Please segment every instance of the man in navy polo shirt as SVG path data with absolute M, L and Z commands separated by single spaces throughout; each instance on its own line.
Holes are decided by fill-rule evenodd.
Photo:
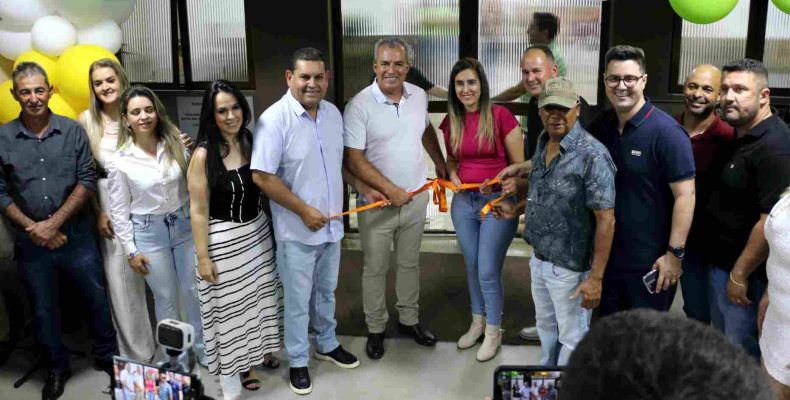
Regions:
M 646 80 L 644 51 L 631 46 L 614 46 L 605 55 L 606 72 L 604 78 L 607 96 L 613 107 L 613 111 L 602 115 L 591 127 L 591 131 L 608 149 L 617 168 L 615 213 L 616 219 L 615 235 L 610 258 L 604 277 L 600 311 L 602 316 L 629 309 L 647 307 L 664 311 L 668 310 L 674 298 L 681 269 L 686 239 L 693 217 L 695 198 L 695 167 L 691 144 L 687 133 L 672 117 L 651 104 L 644 96 Z M 652 270 L 658 270 L 654 293 L 649 292 L 642 278 Z
M 722 171 L 708 202 L 708 208 L 712 216 L 710 245 L 705 253 L 712 265 L 709 275 L 715 313 L 721 313 L 723 326 L 718 326 L 731 342 L 741 345 L 755 358 L 760 359 L 760 350 L 757 339 L 757 307 L 767 283 L 765 265 L 769 249 L 763 231 L 767 217 L 783 191 L 790 185 L 790 128 L 771 110 L 767 71 L 760 61 L 745 59 L 732 62 L 723 67 L 720 100 L 723 112 L 722 118 L 735 128 L 736 138 L 735 149 Z

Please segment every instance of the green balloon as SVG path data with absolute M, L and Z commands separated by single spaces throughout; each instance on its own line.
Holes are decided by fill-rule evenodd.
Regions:
M 773 3 L 777 8 L 785 13 L 790 14 L 790 0 L 772 0 Z
M 674 11 L 683 19 L 690 22 L 700 24 L 709 24 L 720 20 L 727 16 L 734 8 L 739 0 L 669 0 Z M 774 0 L 774 2 L 781 1 L 788 4 L 788 0 Z

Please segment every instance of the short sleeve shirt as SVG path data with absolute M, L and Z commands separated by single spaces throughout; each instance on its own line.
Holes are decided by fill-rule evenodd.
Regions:
M 560 142 L 560 154 L 552 160 L 549 166 L 545 165 L 548 134 L 544 131 L 538 142 L 538 148 L 533 161 L 533 168 L 529 177 L 529 189 L 525 214 L 525 238 L 533 247 L 538 258 L 573 271 L 582 272 L 590 269 L 593 250 L 595 227 L 594 211 L 615 208 L 615 166 L 606 148 L 594 138 L 577 122 L 573 128 Z
M 375 81 L 370 85 L 354 96 L 346 106 L 343 117 L 344 127 L 344 143 L 346 147 L 363 151 L 365 158 L 380 172 L 395 185 L 407 191 L 414 191 L 423 185 L 427 177 L 427 168 L 422 143 L 422 136 L 429 122 L 427 110 L 428 102 L 426 93 L 418 87 L 405 82 L 403 95 L 397 103 L 385 97 Z
M 608 264 L 610 268 L 638 270 L 649 270 L 660 256 L 666 253 L 669 241 L 674 203 L 674 198 L 669 184 L 693 178 L 695 174 L 695 164 L 690 140 L 684 128 L 673 118 L 646 99 L 645 105 L 625 124 L 622 135 L 618 130 L 618 120 L 613 111 L 604 115 L 592 126 L 592 132 L 608 149 L 617 168 L 616 182 L 615 235 Z
M 458 171 L 459 179 L 465 183 L 480 183 L 487 179 L 494 178 L 498 172 L 507 167 L 509 161 L 505 146 L 506 137 L 514 128 L 518 127 L 518 122 L 511 112 L 499 105 L 492 105 L 492 112 L 495 141 L 493 148 L 485 139 L 480 145 L 478 139 L 478 124 L 480 116 L 479 111 L 464 114 L 463 132 L 458 151 L 453 151 L 449 116 L 445 117 L 439 127 L 443 133 L 446 149 L 451 152 L 458 161 Z
M 97 176 L 87 137 L 83 129 L 77 122 L 66 117 L 50 113 L 50 128 L 39 138 L 27 129 L 18 118 L 0 127 L 0 212 L 4 212 L 9 205 L 13 203 L 26 215 L 36 221 L 45 220 L 57 211 L 67 199 L 77 184 L 95 192 Z
M 782 192 L 790 186 L 790 128 L 775 114 L 756 125 L 750 132 L 736 140 L 734 151 L 722 170 L 716 185 L 709 198 L 707 206 L 712 216 L 712 230 L 716 234 L 708 242 L 706 255 L 716 266 L 729 271 L 745 247 L 752 229 L 759 219 L 761 214 L 768 214 L 779 199 Z M 764 275 L 764 264 L 759 268 Z
M 321 100 L 315 121 L 289 91 L 262 114 L 256 124 L 250 168 L 277 176 L 293 194 L 328 217 L 342 212 L 343 200 L 342 164 L 343 156 L 343 124 L 341 114 L 333 104 Z M 308 229 L 297 214 L 275 202 L 271 202 L 273 224 L 277 241 L 294 241 L 309 245 L 315 245 L 339 241 L 343 236 L 343 224 L 341 219 L 333 219 L 320 230 L 313 232 Z
M 688 237 L 687 248 L 699 249 L 703 242 L 709 240 L 714 233 L 710 221 L 710 216 L 706 205 L 711 191 L 717 181 L 723 167 L 731 155 L 735 141 L 734 129 L 719 117 L 718 113 L 714 113 L 714 120 L 708 128 L 703 132 L 690 138 L 695 161 L 696 171 L 695 181 L 696 191 L 696 203 L 692 225 Z M 677 119 L 679 123 L 683 124 L 683 113 Z

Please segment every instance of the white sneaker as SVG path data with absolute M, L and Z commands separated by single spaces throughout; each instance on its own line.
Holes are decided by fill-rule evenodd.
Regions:
M 536 326 L 530 326 L 529 327 L 525 327 L 520 331 L 519 336 L 519 337 L 525 340 L 534 341 L 540 341 Z

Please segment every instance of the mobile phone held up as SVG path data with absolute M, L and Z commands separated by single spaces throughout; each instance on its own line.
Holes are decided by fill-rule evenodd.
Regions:
M 562 367 L 538 366 L 509 366 L 505 365 L 497 368 L 494 374 L 494 400 L 529 400 L 534 399 L 557 400 L 561 391 Z
M 643 276 L 643 281 L 645 286 L 647 290 L 650 294 L 656 294 L 656 285 L 659 271 L 656 269 L 654 269 L 649 272 Z

